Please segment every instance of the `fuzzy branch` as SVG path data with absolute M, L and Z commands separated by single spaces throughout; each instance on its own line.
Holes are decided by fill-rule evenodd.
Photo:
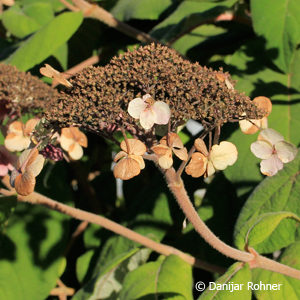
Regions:
M 117 19 L 110 13 L 101 7 L 95 4 L 91 4 L 84 0 L 72 0 L 74 5 L 71 5 L 64 0 L 59 0 L 67 7 L 73 11 L 82 11 L 85 17 L 93 18 L 98 20 L 109 26 L 143 43 L 148 43 L 155 42 L 157 43 L 158 41 L 149 35 Z
M 51 199 L 38 193 L 35 192 L 27 196 L 16 195 L 19 202 L 24 202 L 37 205 L 42 205 L 70 216 L 76 219 L 96 224 L 113 232 L 151 249 L 163 255 L 168 256 L 172 254 L 176 255 L 189 264 L 198 268 L 212 272 L 216 272 L 222 274 L 225 270 L 221 267 L 207 263 L 207 262 L 199 260 L 192 256 L 170 246 L 159 243 L 152 240 L 121 225 L 104 217 L 78 209 L 64 204 Z M 0 193 L 6 196 L 15 195 L 15 190 L 10 187 L 8 175 L 1 181 L 11 190 L 0 189 Z
M 222 254 L 239 261 L 249 263 L 250 268 L 260 268 L 276 272 L 298 279 L 300 279 L 300 271 L 267 258 L 260 255 L 252 248 L 250 252 L 241 251 L 226 244 L 217 237 L 206 225 L 199 216 L 192 204 L 185 189 L 184 185 L 181 179 L 179 179 L 173 167 L 164 172 L 166 181 L 170 190 L 171 190 L 179 205 L 188 219 L 193 225 L 195 229 L 206 242 Z

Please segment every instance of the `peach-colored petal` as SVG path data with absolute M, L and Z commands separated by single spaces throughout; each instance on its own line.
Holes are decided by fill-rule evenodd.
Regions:
M 155 115 L 154 123 L 156 124 L 163 125 L 168 123 L 171 115 L 171 112 L 169 107 L 168 104 L 162 101 L 157 101 L 153 104 L 152 109 L 154 111 Z
M 4 144 L 7 149 L 12 152 L 17 151 L 21 151 L 29 147 L 30 143 L 30 138 L 28 137 L 23 136 L 23 134 L 21 135 L 14 133 L 9 133 L 6 137 L 4 141 Z
M 14 186 L 16 190 L 17 193 L 23 196 L 26 196 L 32 193 L 34 190 L 35 185 L 36 181 L 34 175 L 29 172 L 24 172 L 26 173 L 17 175 L 16 180 L 15 178 Z
M 291 161 L 296 157 L 298 150 L 294 145 L 285 141 L 282 141 L 277 143 L 276 142 L 275 147 L 276 151 L 279 158 L 283 163 L 287 163 Z
M 272 176 L 276 174 L 277 172 L 283 168 L 283 163 L 278 157 L 276 154 L 273 154 L 270 158 L 261 161 L 260 166 L 261 173 L 268 176 Z
M 70 127 L 68 128 L 63 128 L 61 131 L 61 133 L 60 142 L 64 144 L 62 146 L 64 150 L 69 151 L 67 150 L 73 142 L 77 142 L 80 145 L 84 147 L 87 147 L 87 139 L 86 135 L 82 132 L 80 131 L 78 127 Z
M 173 148 L 175 148 L 180 149 L 184 147 L 184 146 L 178 134 L 174 133 L 168 133 L 167 137 L 168 135 L 169 145 Z
M 68 151 L 71 146 L 74 142 L 74 139 L 73 138 L 68 135 L 70 134 L 66 134 L 62 132 L 61 136 L 60 137 L 60 144 L 62 148 L 66 151 Z M 65 128 L 62 130 L 67 129 L 69 128 Z M 66 131 L 64 132 L 68 132 L 68 133 L 70 132 Z
M 45 64 L 45 67 L 41 67 L 40 69 L 40 73 L 44 76 L 51 78 L 53 78 L 54 75 L 58 75 L 59 73 L 60 72 L 56 70 L 48 64 Z
M 61 131 L 61 136 L 64 136 L 65 138 L 72 139 L 74 138 L 72 131 L 70 127 L 66 127 L 68 128 L 62 128 Z
M 226 77 L 225 82 L 225 83 L 228 89 L 234 89 L 234 87 L 228 79 Z
M 42 170 L 44 165 L 45 159 L 41 154 L 38 154 L 32 162 L 29 161 L 27 165 L 26 166 L 26 172 L 28 172 L 28 171 L 35 177 L 39 175 Z
M 26 162 L 29 155 L 32 149 L 27 149 L 23 151 L 19 157 L 17 161 L 17 169 L 20 169 L 25 163 Z M 33 159 L 35 155 L 36 157 L 36 153 L 33 153 L 32 157 Z
M 58 75 L 54 75 L 53 78 L 54 80 L 63 85 L 67 87 L 72 87 L 73 85 L 64 77 L 65 75 L 61 73 Z
M 235 145 L 231 143 L 226 141 L 222 141 L 219 145 L 213 145 L 210 154 L 209 159 L 213 164 L 215 169 L 220 170 L 224 170 L 227 166 L 231 166 L 232 165 L 236 162 L 238 154 L 237 149 Z
M 138 162 L 134 159 L 130 158 L 127 157 L 119 161 L 115 166 L 113 171 L 115 178 L 119 178 L 123 180 L 127 180 L 132 178 L 136 176 L 140 173 L 140 166 Z
M 154 153 L 159 156 L 167 155 L 166 154 L 166 153 L 171 151 L 170 147 L 167 147 L 169 146 L 162 144 L 158 144 L 160 145 L 156 145 L 151 148 Z
M 207 165 L 206 176 L 208 177 L 214 174 L 216 170 L 212 162 L 210 161 L 208 161 Z
M 120 145 L 121 149 L 127 153 L 130 154 L 139 155 L 143 155 L 146 151 L 147 150 L 145 145 L 140 140 L 136 139 L 127 139 L 127 143 L 126 142 L 125 140 L 122 141 Z M 128 142 L 129 148 L 130 149 L 127 149 L 127 144 Z
M 75 141 L 80 145 L 84 147 L 87 147 L 87 142 L 88 144 L 87 138 L 85 134 L 78 129 L 80 128 L 75 127 L 71 127 L 69 128 L 73 137 L 74 141 Z
M 207 164 L 208 161 L 206 155 L 205 157 L 202 153 L 196 152 L 194 153 L 193 153 L 190 161 L 185 170 L 187 174 L 193 176 L 191 177 L 197 178 L 201 176 L 206 172 Z
M 137 161 L 139 164 L 140 169 L 144 169 L 145 167 L 145 163 L 143 157 L 139 155 L 128 155 L 128 158 L 131 158 Z
M 264 141 L 257 141 L 253 143 L 252 143 L 250 147 L 252 153 L 257 157 L 261 159 L 267 159 L 271 157 L 273 151 L 273 147 L 268 142 Z
M 223 82 L 227 79 L 227 76 L 223 73 L 215 73 L 216 78 L 220 81 Z
M 160 141 L 160 145 L 163 145 L 168 147 L 169 149 L 168 141 L 167 140 L 168 134 L 164 136 L 163 136 Z
M 276 143 L 284 140 L 284 137 L 279 133 L 273 129 L 269 128 L 268 128 L 261 131 L 258 137 L 258 140 L 264 140 L 268 142 L 273 145 L 277 144 Z
M 261 129 L 265 129 L 268 128 L 268 118 L 267 117 L 263 117 L 260 121 L 261 121 L 260 129 L 261 127 Z
M 197 151 L 198 151 L 207 157 L 209 154 L 205 143 L 202 139 L 198 138 L 194 141 L 194 145 Z
M 28 136 L 32 133 L 36 126 L 39 122 L 40 120 L 36 118 L 35 118 L 28 120 L 25 125 L 24 128 L 24 133 L 27 137 Z
M 241 130 L 244 134 L 252 134 L 256 133 L 259 129 L 261 124 L 261 120 L 250 120 L 252 121 L 246 120 L 242 120 L 238 122 Z
M 23 169 L 31 174 L 35 177 L 40 173 L 43 167 L 45 159 L 44 158 L 38 151 L 36 148 L 32 148 L 34 149 L 28 149 L 24 150 L 18 159 L 17 165 L 18 169 Z
M 165 155 L 161 156 L 158 158 L 158 162 L 159 166 L 163 169 L 168 169 L 172 167 L 173 163 L 172 155 L 172 151 L 170 151 L 172 150 L 168 151 Z
M 184 147 L 185 148 L 177 149 L 173 148 L 173 151 L 176 156 L 180 159 L 184 161 L 186 161 L 188 158 L 188 153 L 186 148 Z
M 138 119 L 140 118 L 140 114 L 146 109 L 147 105 L 143 99 L 139 98 L 135 98 L 129 102 L 128 108 L 128 112 L 130 116 L 136 119 Z
M 81 146 L 76 142 L 74 142 L 69 148 L 68 153 L 69 155 L 72 160 L 77 160 L 81 159 L 81 158 L 83 155 L 83 150 Z
M 55 79 L 57 82 L 68 87 L 72 87 L 72 84 L 65 78 L 63 74 L 56 70 L 48 64 L 45 64 L 45 67 L 40 68 L 40 73 L 45 76 L 51 78 Z
M 8 133 L 15 133 L 19 135 L 23 135 L 23 130 L 24 126 L 22 122 L 18 121 L 15 121 L 11 123 L 8 128 Z
M 125 157 L 127 157 L 127 153 L 125 151 L 121 151 L 117 153 L 114 158 L 114 162 L 116 162 Z
M 272 103 L 270 99 L 266 97 L 262 96 L 260 96 L 253 99 L 253 103 L 260 109 L 265 111 L 266 113 L 265 117 L 269 116 L 272 110 Z
M 152 128 L 155 122 L 156 118 L 156 113 L 150 108 L 151 109 L 146 109 L 141 112 L 140 117 L 140 123 L 143 128 L 147 130 Z

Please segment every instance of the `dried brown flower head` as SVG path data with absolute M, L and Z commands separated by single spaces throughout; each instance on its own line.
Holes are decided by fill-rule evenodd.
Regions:
M 4 64 L 0 64 L 0 100 L 4 102 L 6 108 L 13 113 L 17 113 L 19 116 L 23 113 L 32 112 L 37 113 L 43 111 L 45 106 L 45 103 L 58 97 L 58 92 L 54 89 L 49 86 L 36 77 L 31 75 L 31 74 L 19 71 L 16 67 L 9 65 Z
M 207 130 L 230 121 L 242 118 L 257 119 L 263 117 L 263 112 L 255 106 L 248 97 L 233 89 L 233 83 L 230 78 L 229 74 L 203 67 L 196 63 L 192 63 L 178 55 L 176 51 L 164 46 L 152 44 L 113 58 L 109 64 L 104 67 L 91 67 L 84 70 L 70 79 L 73 87 L 61 94 L 60 99 L 51 101 L 46 116 L 48 121 L 61 127 L 75 125 L 99 132 L 106 126 L 113 124 L 134 130 L 142 130 L 137 120 L 131 117 L 127 111 L 130 101 L 148 94 L 157 101 L 162 101 L 168 104 L 171 110 L 171 130 L 175 130 L 179 124 L 189 119 L 199 120 Z

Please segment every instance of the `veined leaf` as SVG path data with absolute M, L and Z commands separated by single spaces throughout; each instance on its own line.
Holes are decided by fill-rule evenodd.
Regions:
M 150 34 L 162 41 L 166 42 L 171 40 L 178 36 L 182 35 L 183 33 L 188 32 L 207 21 L 212 19 L 216 17 L 223 12 L 229 9 L 237 0 L 227 0 L 218 2 L 218 6 L 217 4 L 211 1 L 191 2 L 193 1 L 183 1 L 178 7 L 170 16 L 153 28 Z
M 210 282 L 208 288 L 207 286 L 205 292 L 197 300 L 208 300 L 217 299 L 224 300 L 241 299 L 246 300 L 251 299 L 251 290 L 249 290 L 247 285 L 251 280 L 251 272 L 248 265 L 240 262 L 237 262 L 230 267 L 225 274 L 218 278 L 216 282 Z M 223 283 L 228 289 L 222 287 Z
M 269 244 L 274 245 L 274 238 L 272 235 L 282 220 L 287 219 L 293 219 L 300 222 L 300 218 L 296 215 L 292 213 L 288 212 L 273 212 L 271 213 L 266 213 L 259 216 L 254 221 L 253 225 L 249 228 L 250 223 L 246 223 L 245 226 L 248 227 L 248 231 L 245 239 L 245 243 L 249 246 L 254 247 L 257 252 L 270 252 L 274 249 L 267 250 L 270 248 Z
M 154 297 L 163 296 L 163 299 L 177 299 L 175 300 L 184 299 L 188 300 L 192 299 L 192 281 L 191 266 L 176 256 L 172 255 L 165 258 L 162 257 L 155 262 L 151 262 L 144 265 L 129 273 L 125 278 L 123 286 L 120 295 L 120 300 L 135 299 L 139 299 L 144 296 Z
M 255 249 L 259 252 L 270 253 L 287 246 L 295 241 L 295 234 L 296 230 L 295 221 L 288 219 L 281 220 L 287 217 L 295 217 L 293 214 L 300 215 L 299 196 L 300 198 L 300 179 L 299 175 L 300 165 L 300 152 L 297 157 L 274 176 L 266 179 L 254 190 L 244 206 L 240 214 L 235 227 L 235 243 L 239 249 L 244 249 L 247 232 L 253 227 L 264 214 L 268 213 L 266 221 L 269 223 L 268 228 L 264 228 L 264 232 L 254 232 L 251 238 Z M 259 231 L 262 229 L 260 225 L 257 229 Z M 271 227 L 270 222 L 273 218 L 273 223 Z M 263 240 L 268 237 L 266 241 Z
M 31 68 L 37 64 L 41 62 L 52 54 L 61 46 L 68 41 L 80 25 L 83 19 L 81 12 L 67 12 L 58 16 L 45 26 L 43 27 L 32 36 L 24 43 L 8 58 L 6 62 L 16 66 L 19 69 L 25 71 Z
M 277 0 L 272 2 L 271 6 L 269 0 L 251 0 L 251 11 L 254 29 L 258 35 L 262 35 L 266 40 L 267 49 L 273 49 L 278 52 L 273 62 L 282 70 L 286 73 L 291 73 L 290 69 L 294 53 L 296 50 L 297 45 L 300 41 L 300 21 L 299 17 L 300 13 L 300 6 L 298 0 Z

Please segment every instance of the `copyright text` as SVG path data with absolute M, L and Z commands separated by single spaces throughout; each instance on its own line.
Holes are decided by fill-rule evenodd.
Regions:
M 282 283 L 278 283 L 274 284 L 264 283 L 261 280 L 259 283 L 247 282 L 247 284 L 238 284 L 233 282 L 229 282 L 222 284 L 213 282 L 209 282 L 207 286 L 202 281 L 198 281 L 195 285 L 196 290 L 198 291 L 202 291 L 206 289 L 207 288 L 210 290 L 227 291 L 231 292 L 245 290 L 243 289 L 255 291 L 258 290 L 268 291 L 268 290 L 272 291 L 276 291 L 280 290 L 283 284 Z

